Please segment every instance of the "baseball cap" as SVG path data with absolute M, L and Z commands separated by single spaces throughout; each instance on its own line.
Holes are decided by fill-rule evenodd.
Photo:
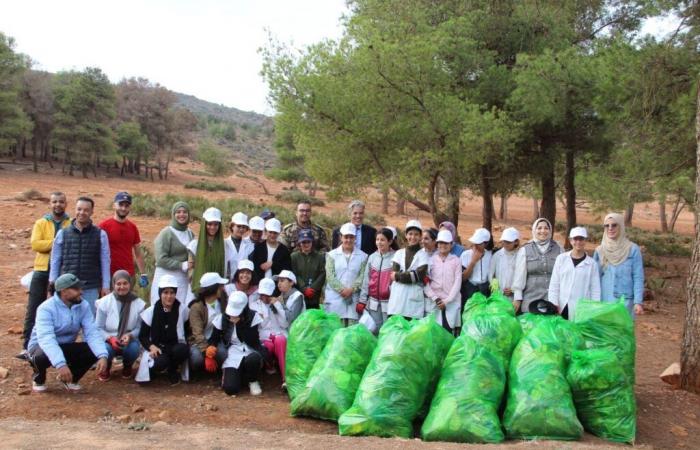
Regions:
M 581 237 L 585 239 L 588 237 L 586 228 L 582 227 L 574 227 L 570 230 L 569 237 L 570 238 L 572 238 Z
M 448 230 L 445 229 L 438 232 L 437 238 L 437 242 L 450 243 L 454 242 L 453 241 L 452 233 Z
M 520 235 L 518 230 L 516 228 L 510 227 L 505 229 L 504 229 L 501 236 L 501 241 L 513 242 L 520 239 Z
M 273 276 L 273 280 L 277 281 L 277 280 L 281 278 L 291 280 L 295 285 L 297 281 L 295 274 L 292 272 L 288 270 L 283 270 L 277 275 Z
M 412 219 L 414 220 L 410 220 L 406 223 L 405 230 L 407 233 L 409 229 L 413 228 L 417 229 L 422 232 L 423 228 L 421 224 L 418 220 Z
M 473 235 L 469 239 L 470 242 L 474 244 L 481 244 L 489 241 L 491 237 L 490 233 L 487 229 L 483 228 L 479 228 L 475 230 Z
M 243 259 L 245 260 L 240 260 L 237 265 L 237 270 L 245 270 L 254 271 L 254 267 L 253 262 L 247 259 Z
M 204 211 L 202 218 L 207 222 L 221 222 L 222 216 L 222 214 L 220 210 L 214 207 L 211 207 Z
M 258 286 L 258 293 L 262 295 L 267 295 L 269 296 L 273 294 L 275 290 L 276 286 L 273 280 L 268 278 L 263 278 L 260 282 Z
M 235 291 L 230 294 L 225 311 L 228 316 L 240 316 L 243 311 L 248 303 L 248 299 L 246 294 L 241 291 Z
M 127 192 L 123 191 L 117 193 L 114 198 L 114 202 L 117 203 L 124 202 L 128 202 L 130 205 L 132 202 L 132 196 Z
M 176 279 L 171 275 L 163 275 L 159 280 L 158 284 L 158 288 L 160 289 L 167 288 L 173 288 L 177 289 L 178 287 L 178 283 Z
M 247 215 L 241 212 L 237 212 L 231 217 L 231 222 L 235 224 L 236 225 L 242 225 L 247 227 L 249 226 L 248 219 Z
M 298 242 L 300 242 L 313 241 L 314 239 L 313 233 L 311 229 L 303 229 L 299 231 L 298 236 Z
M 356 226 L 351 223 L 346 223 L 341 226 L 341 227 L 339 231 L 341 236 L 350 235 L 355 236 L 356 232 Z
M 271 218 L 265 222 L 265 230 L 273 232 L 280 233 L 281 231 L 281 223 L 278 219 L 274 218 Z
M 214 272 L 207 272 L 201 276 L 200 281 L 200 287 L 204 288 L 219 284 L 227 284 L 228 280 L 221 277 L 218 273 Z
M 252 230 L 260 231 L 264 231 L 265 227 L 265 222 L 263 218 L 258 216 L 253 216 L 249 221 L 249 228 Z
M 78 277 L 71 273 L 67 273 L 60 276 L 55 280 L 54 285 L 56 291 L 60 291 L 66 289 L 74 287 L 82 287 L 83 283 Z
M 260 216 L 263 220 L 267 221 L 268 220 L 276 217 L 276 215 L 274 212 L 267 208 L 266 208 L 261 212 Z

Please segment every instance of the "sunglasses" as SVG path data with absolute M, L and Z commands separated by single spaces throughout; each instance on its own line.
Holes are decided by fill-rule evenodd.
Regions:
M 610 224 L 604 224 L 604 228 L 611 228 L 613 229 L 618 227 L 618 224 L 614 223 Z

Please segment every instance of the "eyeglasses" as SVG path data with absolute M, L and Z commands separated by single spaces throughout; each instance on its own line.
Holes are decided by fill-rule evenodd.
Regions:
M 301 213 L 310 213 L 311 211 L 311 209 L 299 209 L 298 212 Z
M 618 227 L 618 225 L 617 223 L 614 223 L 610 224 L 604 224 L 604 228 L 611 228 L 613 229 Z

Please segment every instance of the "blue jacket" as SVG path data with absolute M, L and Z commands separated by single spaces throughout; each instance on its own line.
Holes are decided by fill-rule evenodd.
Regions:
M 83 340 L 87 342 L 94 355 L 99 359 L 107 356 L 106 344 L 95 325 L 90 305 L 85 300 L 69 309 L 56 293 L 37 308 L 36 320 L 28 346 L 28 351 L 33 352 L 36 347 L 40 347 L 49 359 L 53 367 L 60 368 L 67 364 L 63 353 L 58 344 L 74 343 L 78 335 L 82 329 Z
M 644 286 L 644 270 L 642 256 L 639 246 L 633 243 L 627 259 L 618 265 L 614 265 L 608 264 L 604 269 L 599 265 L 599 270 L 601 277 L 601 301 L 617 301 L 620 296 L 624 296 L 626 305 L 631 311 L 633 304 L 640 304 L 643 302 Z M 600 263 L 600 256 L 597 250 L 594 254 L 594 258 L 596 262 Z

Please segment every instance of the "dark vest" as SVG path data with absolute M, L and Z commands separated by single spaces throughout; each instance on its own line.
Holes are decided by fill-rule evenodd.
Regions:
M 526 257 L 527 276 L 526 285 L 523 291 L 523 301 L 521 307 L 521 311 L 527 312 L 531 302 L 542 299 L 547 300 L 549 284 L 554 265 L 557 257 L 562 251 L 561 247 L 552 239 L 546 252 L 543 254 L 536 248 L 537 244 L 533 242 L 529 242 L 524 246 Z
M 81 231 L 76 228 L 74 222 L 63 230 L 63 239 L 61 261 L 60 274 L 71 273 L 78 277 L 84 284 L 84 289 L 92 289 L 101 287 L 101 242 L 100 237 L 101 229 L 91 223 Z

